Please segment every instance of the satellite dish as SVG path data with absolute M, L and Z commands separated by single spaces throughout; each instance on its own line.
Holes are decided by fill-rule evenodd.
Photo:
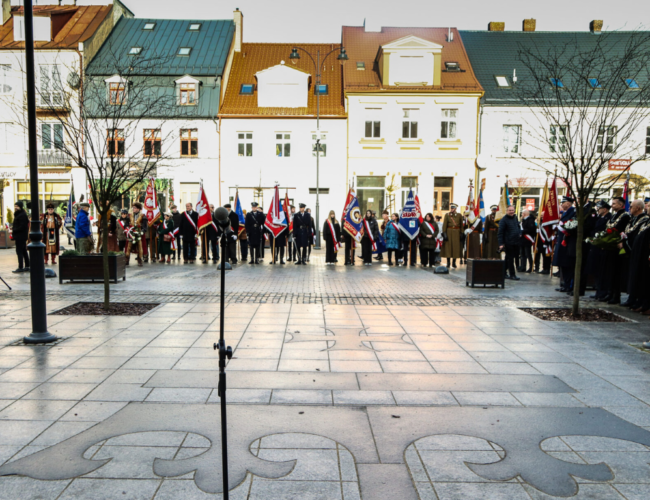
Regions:
M 80 76 L 75 72 L 73 72 L 68 75 L 67 82 L 70 87 L 75 90 L 77 90 L 80 88 L 81 82 Z

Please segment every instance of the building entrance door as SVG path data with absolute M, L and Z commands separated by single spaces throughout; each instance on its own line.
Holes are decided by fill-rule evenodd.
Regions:
M 434 216 L 438 215 L 443 216 L 450 210 L 450 205 L 453 198 L 453 177 L 434 177 L 434 205 L 433 210 Z
M 180 212 L 185 211 L 185 203 L 191 203 L 194 208 L 198 200 L 198 196 L 200 187 L 200 183 L 180 183 L 180 197 L 178 207 Z

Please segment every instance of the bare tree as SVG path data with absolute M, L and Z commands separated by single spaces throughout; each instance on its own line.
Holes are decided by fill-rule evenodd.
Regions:
M 557 176 L 563 180 L 577 200 L 577 230 L 574 290 L 572 313 L 576 317 L 579 313 L 579 295 L 583 254 L 585 203 L 595 195 L 609 191 L 625 172 L 607 176 L 611 160 L 626 159 L 632 167 L 636 162 L 646 159 L 643 130 L 650 115 L 650 87 L 648 80 L 650 61 L 650 32 L 612 32 L 596 35 L 576 34 L 573 41 L 566 43 L 519 45 L 518 56 L 524 70 L 519 72 L 515 92 L 522 105 L 529 108 L 531 118 L 526 130 L 526 143 L 536 153 L 525 158 L 547 172 L 557 170 Z

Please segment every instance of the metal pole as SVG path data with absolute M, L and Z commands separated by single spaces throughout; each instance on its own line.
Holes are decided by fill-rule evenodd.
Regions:
M 317 57 L 318 64 L 317 71 L 317 86 L 316 90 L 317 104 L 317 135 L 316 146 L 317 168 L 316 204 L 316 242 L 314 246 L 315 249 L 320 250 L 321 247 L 319 215 L 319 167 L 320 145 L 320 136 L 319 113 L 320 90 L 319 88 L 321 81 L 320 54 L 320 50 L 317 50 Z
M 24 9 L 27 92 L 27 110 L 31 203 L 31 216 L 30 243 L 28 247 L 30 254 L 30 280 L 32 323 L 32 333 L 23 339 L 25 343 L 46 343 L 56 341 L 57 337 L 47 331 L 47 317 L 44 254 L 45 246 L 42 241 L 42 236 L 39 212 L 39 188 L 37 154 L 37 132 L 35 86 L 33 19 L 33 13 L 32 0 L 25 0 Z

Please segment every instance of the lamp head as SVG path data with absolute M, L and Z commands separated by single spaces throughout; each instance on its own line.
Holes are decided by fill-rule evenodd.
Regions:
M 297 48 L 294 47 L 290 55 L 290 60 L 293 65 L 296 65 L 298 60 L 300 59 L 300 55 Z
M 337 60 L 339 61 L 342 66 L 349 60 L 349 56 L 348 58 L 345 48 L 341 48 L 341 50 L 338 56 L 337 55 Z

